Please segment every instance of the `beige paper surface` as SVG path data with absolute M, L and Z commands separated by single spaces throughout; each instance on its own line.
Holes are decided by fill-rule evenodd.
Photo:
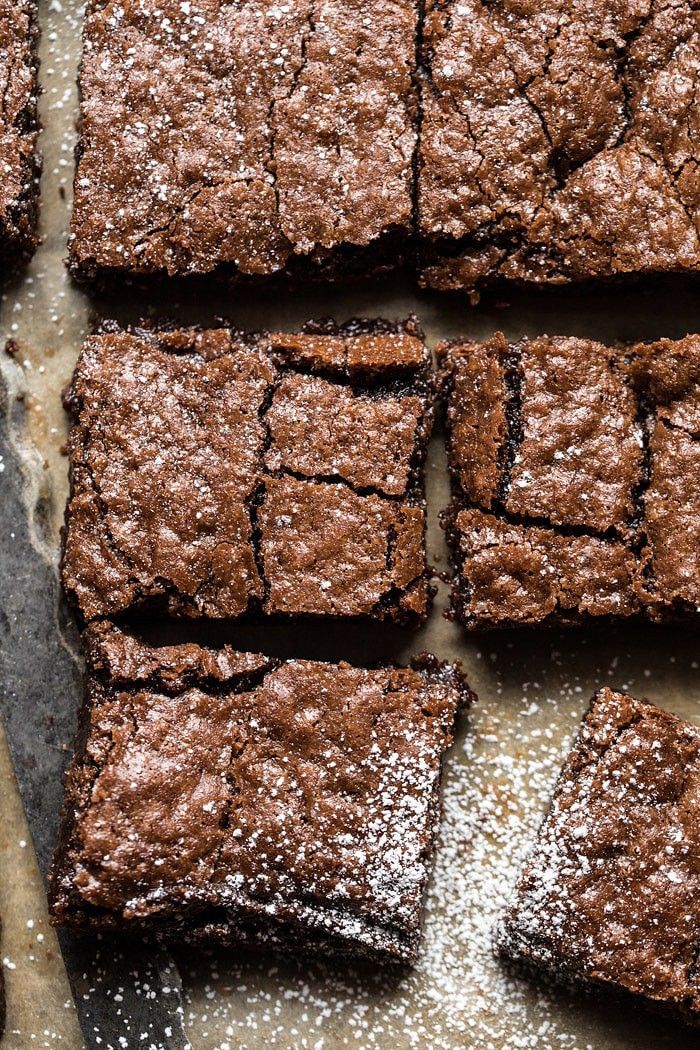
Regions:
M 494 1048 L 650 1050 L 696 1046 L 695 1036 L 626 1007 L 588 1003 L 579 995 L 544 991 L 532 983 L 508 977 L 492 957 L 490 939 L 494 920 L 543 812 L 558 767 L 593 690 L 601 684 L 615 684 L 700 722 L 699 645 L 692 633 L 674 628 L 630 627 L 564 634 L 491 635 L 475 640 L 441 617 L 446 595 L 442 585 L 430 623 L 417 636 L 357 628 L 250 628 L 227 640 L 285 654 L 403 660 L 423 648 L 462 661 L 481 701 L 463 725 L 447 766 L 443 831 L 428 903 L 424 951 L 415 971 L 399 979 L 311 962 L 246 957 L 237 951 L 177 954 L 185 982 L 188 1031 L 195 1050 L 278 1047 Z M 665 282 L 654 287 L 514 296 L 508 309 L 492 302 L 474 310 L 465 301 L 415 294 L 407 281 L 397 280 L 344 290 L 316 289 L 311 295 L 220 291 L 196 297 L 161 295 L 151 302 L 134 292 L 106 300 L 92 300 L 71 285 L 63 265 L 71 179 L 81 5 L 71 0 L 41 4 L 43 120 L 42 246 L 27 273 L 2 299 L 0 330 L 20 344 L 15 360 L 3 359 L 1 368 L 28 388 L 29 435 L 17 435 L 38 449 L 47 466 L 40 483 L 51 485 L 51 550 L 55 556 L 67 485 L 67 464 L 61 450 L 66 428 L 59 395 L 71 372 L 82 338 L 95 318 L 112 316 L 124 322 L 152 315 L 208 323 L 223 315 L 241 327 L 293 328 L 313 316 L 403 316 L 410 310 L 419 316 L 431 344 L 446 336 L 481 337 L 500 327 L 511 337 L 542 332 L 589 335 L 610 340 L 680 334 L 700 328 L 697 288 Z M 60 1034 L 63 1047 L 80 1046 L 73 1013 L 63 1005 L 69 992 L 49 933 L 36 963 L 26 963 L 28 941 L 17 925 L 24 915 L 44 921 L 40 885 L 28 851 L 13 847 L 26 834 L 4 757 L 0 763 L 4 830 L 0 898 L 6 921 L 5 940 L 16 964 L 9 983 L 10 1027 L 41 1034 L 44 1026 Z M 429 459 L 430 556 L 440 570 L 447 566 L 437 514 L 449 499 L 442 441 L 436 436 Z M 8 1047 L 44 1045 L 9 1033 Z M 223 640 L 222 630 L 205 628 L 201 637 Z
M 37 867 L 29 833 L 20 802 L 4 734 L 0 735 L 0 905 L 3 926 L 0 951 L 4 966 L 8 1009 L 5 1041 L 2 1045 L 9 1048 L 62 1046 L 75 1047 L 80 1046 L 80 1032 L 55 933 L 48 923 L 42 880 Z

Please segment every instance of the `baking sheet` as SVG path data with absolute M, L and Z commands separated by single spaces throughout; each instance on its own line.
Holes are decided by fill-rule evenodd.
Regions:
M 92 1010 L 86 1041 L 90 1046 L 192 1046 L 197 1050 L 245 1048 L 436 1047 L 644 1050 L 695 1047 L 697 1037 L 636 1011 L 542 988 L 507 974 L 491 956 L 491 928 L 539 821 L 564 753 L 593 690 L 603 683 L 626 688 L 700 722 L 699 649 L 697 635 L 683 629 L 643 626 L 565 633 L 509 633 L 474 639 L 440 617 L 447 595 L 441 585 L 432 618 L 418 635 L 374 627 L 175 625 L 167 635 L 238 644 L 282 655 L 402 661 L 423 647 L 462 661 L 481 701 L 462 725 L 447 768 L 444 827 L 428 901 L 424 951 L 414 972 L 391 978 L 374 971 L 226 952 L 174 952 L 177 972 L 167 958 L 135 960 L 146 969 L 153 961 L 156 979 L 133 978 L 135 959 L 111 961 L 108 946 L 80 948 L 63 941 L 82 1017 Z M 480 338 L 501 327 L 510 337 L 542 333 L 587 335 L 608 340 L 678 336 L 700 328 L 698 284 L 666 280 L 618 289 L 559 290 L 511 296 L 508 305 L 492 300 L 472 309 L 464 300 L 419 294 L 402 277 L 341 290 L 316 289 L 306 294 L 224 289 L 208 292 L 161 291 L 147 298 L 133 290 L 92 300 L 69 282 L 64 266 L 77 100 L 75 85 L 82 5 L 70 0 L 40 3 L 44 174 L 42 184 L 42 245 L 25 276 L 6 291 L 0 309 L 0 332 L 16 341 L 17 353 L 0 361 L 11 408 L 18 392 L 25 398 L 8 423 L 9 454 L 21 467 L 20 533 L 38 567 L 29 590 L 8 559 L 2 565 L 4 592 L 34 625 L 45 615 L 47 635 L 34 631 L 39 653 L 26 661 L 7 725 L 39 856 L 33 857 L 6 754 L 0 746 L 0 799 L 3 829 L 0 905 L 6 916 L 2 954 L 10 960 L 8 1047 L 81 1045 L 66 974 L 47 926 L 37 863 L 44 869 L 55 830 L 58 776 L 73 723 L 78 689 L 70 625 L 64 625 L 55 580 L 59 530 L 67 488 L 65 421 L 58 395 L 70 375 L 82 338 L 95 319 L 112 316 L 123 322 L 149 316 L 208 324 L 223 316 L 241 327 L 293 328 L 310 318 L 418 314 L 431 344 L 450 335 Z M 437 514 L 448 498 L 442 439 L 437 435 L 429 452 L 429 556 L 440 570 L 447 564 Z M 53 707 L 56 755 L 47 782 L 37 798 L 29 791 L 32 719 Z M 34 670 L 54 647 L 58 656 L 50 661 L 55 683 Z M 0 475 L 0 498 L 9 508 L 8 472 Z M 152 1012 L 129 1019 L 125 998 L 132 1007 Z M 31 919 L 45 939 L 39 943 L 26 922 Z

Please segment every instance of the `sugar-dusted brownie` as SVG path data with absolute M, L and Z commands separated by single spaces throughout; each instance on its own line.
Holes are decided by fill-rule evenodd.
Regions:
M 190 644 L 152 649 L 103 620 L 86 632 L 88 677 L 77 752 L 67 778 L 63 828 L 50 879 L 51 914 L 57 924 L 177 938 L 251 942 L 285 948 L 305 947 L 405 962 L 414 961 L 419 943 L 423 893 L 430 870 L 439 813 L 441 765 L 459 709 L 474 699 L 457 668 L 423 654 L 408 668 L 365 669 L 300 660 L 279 661 L 226 648 L 215 652 Z
M 38 124 L 37 115 L 37 32 L 35 0 L 0 0 L 0 76 L 2 84 L 2 105 L 0 113 L 0 168 L 2 175 L 0 190 L 0 262 L 7 275 L 18 263 L 31 255 L 37 244 L 39 165 L 37 149 Z
M 700 57 L 700 11 L 695 0 L 663 0 L 659 3 L 546 0 L 533 4 L 502 0 L 427 0 L 422 60 L 424 66 L 419 168 L 419 227 L 424 246 L 422 281 L 433 288 L 473 290 L 493 280 L 550 283 L 633 274 L 698 271 L 700 267 L 700 130 L 696 90 Z
M 645 615 L 653 619 L 697 616 L 700 600 L 700 336 L 614 347 L 583 339 L 544 336 L 509 345 L 501 333 L 484 343 L 449 343 L 437 348 L 447 402 L 450 465 L 456 497 L 445 521 L 455 560 L 453 613 L 468 626 L 477 628 L 548 622 L 575 623 L 599 618 Z
M 499 930 L 498 941 L 503 954 L 558 979 L 579 981 L 619 993 L 628 993 L 697 1025 L 700 1020 L 700 983 L 698 975 L 698 929 L 700 922 L 700 729 L 654 706 L 605 688 L 595 696 L 559 778 L 550 807 Z
M 234 618 L 249 614 L 387 618 L 402 622 L 419 622 L 427 616 L 431 595 L 425 556 L 425 510 L 423 463 L 432 420 L 433 383 L 429 355 L 413 321 L 401 327 L 379 322 L 308 326 L 304 333 L 242 335 L 230 329 L 194 330 L 107 329 L 87 339 L 66 399 L 74 418 L 69 440 L 72 486 L 66 515 L 63 584 L 84 621 L 146 607 L 183 615 Z
M 89 0 L 85 28 L 81 77 L 81 119 L 70 251 L 72 273 L 85 279 L 113 274 L 160 275 L 237 274 L 261 276 L 290 271 L 300 276 L 370 270 L 396 264 L 412 227 L 416 100 L 413 79 L 418 12 L 416 0 L 323 0 L 292 0 L 284 4 L 247 0 L 233 4 L 224 0 L 143 0 L 139 4 L 113 0 Z

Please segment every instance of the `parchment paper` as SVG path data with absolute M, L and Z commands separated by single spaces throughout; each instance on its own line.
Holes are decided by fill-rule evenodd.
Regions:
M 631 627 L 568 633 L 509 633 L 473 638 L 441 617 L 446 595 L 442 585 L 430 622 L 416 635 L 371 627 L 286 627 L 173 626 L 164 635 L 236 644 L 282 655 L 401 661 L 423 648 L 462 661 L 481 701 L 462 725 L 447 768 L 443 830 L 428 902 L 424 951 L 416 971 L 398 978 L 306 960 L 290 962 L 236 952 L 174 952 L 181 979 L 184 1020 L 177 1013 L 179 974 L 174 970 L 156 986 L 156 1006 L 174 1020 L 158 1036 L 131 1026 L 114 997 L 121 980 L 103 952 L 100 974 L 80 974 L 76 947 L 65 947 L 74 986 L 92 990 L 119 1018 L 100 1013 L 83 1039 L 91 1046 L 184 1046 L 187 1038 L 196 1050 L 278 1047 L 494 1048 L 651 1050 L 697 1046 L 695 1035 L 627 1008 L 541 987 L 505 973 L 491 955 L 491 929 L 544 810 L 555 775 L 592 692 L 601 684 L 617 684 L 700 723 L 699 649 L 697 635 L 678 628 Z M 44 558 L 54 585 L 30 596 L 2 565 L 3 583 L 33 618 L 42 600 L 48 608 L 49 644 L 73 645 L 54 584 L 59 531 L 66 494 L 65 421 L 58 397 L 72 370 L 82 337 L 96 318 L 114 317 L 123 322 L 153 316 L 208 324 L 223 316 L 241 327 L 293 328 L 313 316 L 419 316 L 431 344 L 448 335 L 479 338 L 501 327 L 509 337 L 541 333 L 587 335 L 607 340 L 677 336 L 700 328 L 699 286 L 670 280 L 617 288 L 513 294 L 508 304 L 489 301 L 473 309 L 464 300 L 419 294 L 402 277 L 340 290 L 315 289 L 307 294 L 222 289 L 203 295 L 174 290 L 147 298 L 134 291 L 93 300 L 70 284 L 63 265 L 71 183 L 81 5 L 71 0 L 40 3 L 43 99 L 42 245 L 25 276 L 2 297 L 0 331 L 19 345 L 13 360 L 0 354 L 2 375 L 11 397 L 25 390 L 26 413 L 15 413 L 8 438 L 23 474 L 23 523 L 33 552 Z M 0 904 L 6 919 L 2 952 L 10 961 L 8 1047 L 82 1045 L 55 937 L 46 926 L 42 887 L 5 753 L 0 747 L 0 773 L 3 835 Z M 436 516 L 449 499 L 442 438 L 435 436 L 429 458 L 430 560 L 444 570 L 447 556 Z M 41 805 L 29 806 L 42 869 L 46 867 L 59 794 L 48 789 Z M 64 746 L 77 701 L 76 686 L 42 700 L 55 704 Z M 19 684 L 17 704 L 29 704 L 37 686 L 30 670 Z M 12 730 L 15 761 L 27 762 L 25 743 L 18 728 Z M 39 945 L 25 924 L 31 918 L 44 939 Z M 21 775 L 27 805 L 27 775 Z

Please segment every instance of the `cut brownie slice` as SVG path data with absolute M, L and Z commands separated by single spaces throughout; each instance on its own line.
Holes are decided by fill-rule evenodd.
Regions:
M 307 661 L 279 661 L 227 649 L 212 651 L 191 644 L 152 649 L 105 622 L 87 630 L 88 680 L 79 745 L 67 782 L 63 829 L 50 880 L 51 913 L 57 924 L 168 937 L 250 942 L 290 949 L 299 946 L 412 963 L 418 950 L 423 895 L 430 868 L 439 814 L 440 763 L 450 743 L 457 711 L 473 698 L 458 669 L 423 655 L 408 669 L 369 670 Z
M 652 618 L 695 615 L 700 605 L 700 337 L 611 349 L 591 340 L 543 337 L 509 345 L 500 333 L 484 344 L 450 343 L 437 348 L 448 403 L 449 457 L 456 498 L 445 522 L 455 558 L 454 614 L 470 627 L 489 627 L 552 621 L 571 623 L 603 616 L 627 616 L 644 613 Z
M 67 399 L 75 418 L 70 437 L 72 488 L 67 510 L 63 575 L 65 590 L 85 621 L 155 605 L 175 614 L 229 618 L 250 614 L 367 617 L 416 622 L 427 616 L 431 592 L 425 560 L 423 462 L 432 420 L 432 383 L 429 355 L 412 322 L 402 328 L 379 323 L 318 327 L 300 334 L 241 335 L 229 330 L 109 330 L 86 341 Z
M 451 613 L 468 627 L 483 629 L 553 621 L 563 624 L 573 624 L 593 618 L 630 616 L 638 611 L 639 605 L 635 591 L 637 563 L 633 552 L 622 542 L 586 535 L 568 535 L 551 528 L 510 522 L 502 517 L 475 509 L 465 509 L 447 517 L 448 538 L 453 550 L 456 574 L 453 586 Z
M 291 0 L 286 5 L 250 0 L 234 4 L 220 0 L 143 0 L 138 5 L 106 0 L 90 0 L 86 17 L 81 78 L 81 126 L 70 249 L 72 273 L 87 280 L 99 274 L 189 275 L 219 272 L 250 275 L 335 273 L 396 265 L 411 229 L 416 102 L 413 80 L 418 3 L 406 0 L 386 4 L 379 0 Z
M 2 110 L 0 117 L 0 168 L 2 172 L 2 183 L 0 187 L 0 263 L 5 269 L 5 276 L 21 261 L 31 256 L 37 242 L 38 194 L 40 165 L 37 150 L 38 123 L 37 118 L 37 33 L 35 0 L 0 0 L 0 76 L 3 87 Z
M 664 340 L 634 347 L 632 363 L 633 378 L 642 400 L 650 412 L 647 427 L 649 454 L 648 482 L 641 497 L 643 518 L 643 585 L 645 598 L 653 615 L 662 616 L 670 606 L 689 614 L 697 613 L 700 608 L 700 336 L 689 336 L 681 340 Z
M 700 139 L 696 92 L 700 51 L 700 13 L 694 0 L 648 4 L 543 0 L 535 5 L 477 0 L 427 0 L 422 61 L 424 67 L 419 167 L 418 224 L 425 251 L 422 276 L 425 285 L 442 289 L 473 289 L 496 279 L 554 283 L 635 273 L 696 272 L 700 269 Z
M 498 940 L 504 955 L 546 972 L 554 978 L 581 981 L 617 992 L 630 993 L 696 1024 L 700 1019 L 700 979 L 697 967 L 700 917 L 700 841 L 698 813 L 700 802 L 700 729 L 651 705 L 604 688 L 594 699 L 556 787 L 550 809 L 501 926 Z

